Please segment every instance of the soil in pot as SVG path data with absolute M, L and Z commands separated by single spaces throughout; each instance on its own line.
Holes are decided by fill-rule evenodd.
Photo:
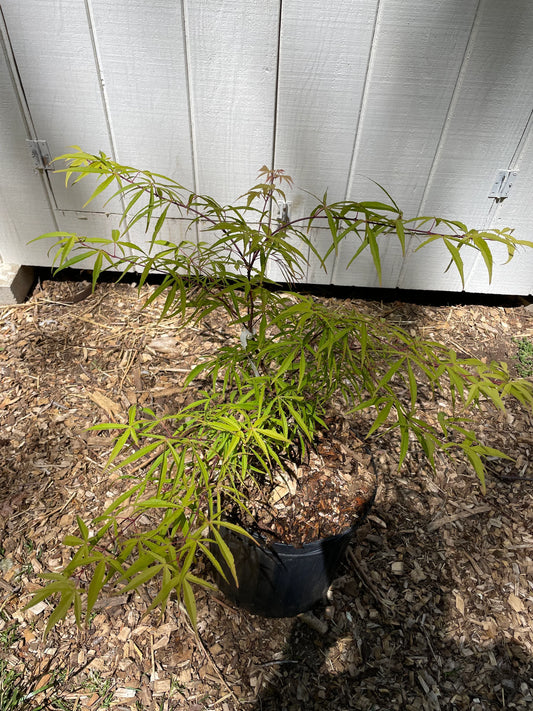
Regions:
M 317 432 L 316 444 L 298 461 L 287 462 L 287 471 L 274 473 L 272 482 L 264 484 L 262 492 L 250 495 L 250 504 L 253 520 L 243 521 L 238 519 L 238 512 L 234 513 L 234 520 L 253 532 L 265 543 L 283 542 L 297 547 L 316 540 L 336 535 L 352 527 L 366 511 L 366 507 L 376 488 L 376 472 L 369 451 L 352 423 L 342 416 L 335 415 L 326 419 L 327 430 Z
M 216 575 L 220 588 L 230 600 L 254 613 L 269 617 L 290 617 L 306 611 L 323 601 L 351 540 L 354 531 L 363 521 L 373 502 L 377 486 L 376 474 L 371 459 L 362 442 L 344 418 L 329 418 L 327 432 L 319 434 L 316 447 L 310 451 L 304 462 L 295 465 L 291 476 L 285 473 L 276 477 L 265 501 L 257 502 L 254 508 L 254 521 L 243 524 L 252 534 L 257 542 L 229 531 L 223 533 L 233 553 L 239 585 L 235 585 L 227 569 L 227 581 Z

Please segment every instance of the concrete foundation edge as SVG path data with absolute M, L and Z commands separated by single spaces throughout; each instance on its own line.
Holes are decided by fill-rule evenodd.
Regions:
M 0 305 L 6 305 L 19 303 L 23 302 L 32 287 L 34 278 L 34 272 L 33 267 L 0 262 Z

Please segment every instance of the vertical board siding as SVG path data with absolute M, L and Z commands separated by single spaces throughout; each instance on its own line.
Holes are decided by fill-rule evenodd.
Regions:
M 151 0 L 149 13 L 143 0 L 91 0 L 95 36 L 98 44 L 103 80 L 105 84 L 117 161 L 164 174 L 193 188 L 195 182 L 193 166 L 186 54 L 181 6 L 176 0 Z
M 26 140 L 32 138 L 31 129 L 21 111 L 12 73 L 9 39 L 5 31 L 0 14 L 0 154 L 1 158 L 0 185 L 0 260 L 18 263 L 27 262 L 28 249 L 27 242 L 42 232 L 55 229 L 53 215 L 41 177 L 34 172 L 32 159 L 26 145 Z M 46 263 L 48 246 L 42 242 L 31 245 L 31 252 L 37 262 Z
M 533 194 L 533 173 L 530 168 L 533 164 L 533 112 L 532 112 L 520 145 L 520 149 L 513 158 L 511 166 L 519 172 L 512 189 L 513 200 L 506 200 L 497 204 L 491 214 L 490 226 L 497 228 L 513 227 L 515 236 L 533 241 L 531 198 Z M 507 256 L 505 250 L 500 250 L 499 258 L 492 283 L 489 288 L 494 293 L 510 293 L 529 294 L 533 293 L 533 259 L 528 250 L 519 247 L 514 263 L 506 264 Z M 475 291 L 486 291 L 486 284 L 478 281 L 479 270 L 476 265 L 471 274 L 471 278 L 468 287 Z
M 16 0 L 3 0 L 2 5 L 13 44 L 25 94 L 39 138 L 47 140 L 52 155 L 56 156 L 68 150 L 71 145 L 81 145 L 87 150 L 111 153 L 111 144 L 102 99 L 100 79 L 95 66 L 94 51 L 85 3 L 78 0 L 67 3 L 50 0 L 23 2 Z M 58 208 L 62 210 L 79 210 L 89 193 L 89 187 L 82 184 L 72 191 L 65 190 L 63 175 L 52 175 L 51 179 Z M 94 210 L 103 210 L 103 199 L 94 206 Z
M 327 189 L 333 196 L 342 197 L 346 194 L 355 132 L 357 126 L 371 45 L 377 0 L 364 0 L 355 4 L 350 0 L 327 5 L 321 0 L 284 0 L 281 29 L 275 165 L 290 172 L 298 186 L 321 196 Z M 294 215 L 305 214 L 314 203 L 310 196 L 302 193 L 296 196 L 292 207 Z
M 152 0 L 148 14 L 144 0 L 121 0 L 111 3 L 106 0 L 90 0 L 93 29 L 112 132 L 114 157 L 118 162 L 167 175 L 193 191 L 196 187 L 191 130 L 187 59 L 184 31 L 184 18 L 181 4 L 175 0 Z M 160 237 L 175 240 L 185 237 L 184 222 L 170 219 Z M 138 223 L 130 230 L 129 237 L 138 244 L 146 244 L 146 236 L 143 223 Z
M 254 183 L 258 168 L 265 164 L 285 169 L 296 181 L 289 195 L 292 220 L 304 215 L 312 202 L 308 192 L 334 200 L 388 200 L 372 181 L 383 184 L 407 215 L 438 214 L 478 228 L 514 226 L 518 237 L 533 238 L 533 212 L 528 208 L 533 188 L 533 4 L 528 0 L 453 0 L 428 4 L 426 0 L 334 0 L 266 0 L 261 3 L 233 0 L 202 4 L 191 0 L 74 0 L 1 0 L 13 51 L 0 69 L 0 147 L 6 169 L 0 179 L 0 257 L 36 264 L 50 263 L 43 245 L 25 245 L 36 234 L 58 227 L 93 234 L 108 233 L 123 205 L 118 201 L 105 206 L 103 198 L 83 209 L 91 185 L 65 191 L 62 176 L 35 175 L 25 142 L 27 137 L 46 139 L 54 156 L 77 144 L 94 153 L 100 150 L 122 162 L 169 175 L 191 189 L 210 194 L 222 203 L 232 201 Z M 444 274 L 448 256 L 440 247 L 415 253 L 419 241 L 412 239 L 404 258 L 396 239 L 383 244 L 383 285 L 391 287 L 455 290 L 463 288 L 453 270 Z M 533 257 L 527 255 L 495 271 L 493 283 L 488 285 L 484 263 L 472 253 L 466 264 L 466 288 L 472 291 L 527 293 L 533 292 Z M 314 257 L 302 278 L 308 282 L 376 286 L 378 282 L 368 253 L 346 269 L 357 244 L 354 240 L 329 258 L 327 275 Z M 497 169 L 514 168 L 520 171 L 510 196 L 501 203 L 487 197 Z M 184 236 L 183 222 L 171 220 L 163 235 L 174 240 Z M 314 229 L 310 235 L 319 249 L 328 239 L 326 230 Z M 141 244 L 147 239 L 140 224 L 129 237 Z M 20 72 L 22 89 L 13 80 L 11 64 Z M 273 264 L 270 276 L 281 278 L 281 270 Z
M 533 82 L 530 75 L 533 62 L 533 4 L 521 2 L 503 3 L 489 0 L 481 3 L 462 72 L 457 84 L 455 97 L 421 209 L 422 214 L 446 214 L 452 219 L 459 219 L 477 227 L 491 227 L 489 216 L 495 200 L 488 197 L 497 169 L 511 167 L 510 162 L 529 118 L 533 101 Z M 454 274 L 442 275 L 442 260 L 420 252 L 407 260 L 399 285 L 420 288 L 429 279 L 436 289 L 461 289 L 459 280 Z M 489 285 L 483 264 L 472 255 L 466 266 L 466 288 L 472 291 L 496 292 L 500 288 L 513 291 L 514 274 L 527 272 L 526 264 L 511 263 L 508 268 L 497 270 L 493 284 Z M 529 215 L 527 234 L 516 235 L 531 239 L 532 228 L 531 212 L 517 194 L 521 175 L 506 202 L 508 206 L 509 226 L 514 225 L 515 212 Z M 528 256 L 529 272 L 533 266 L 533 259 Z M 532 167 L 523 165 L 527 173 Z
M 372 57 L 354 156 L 348 197 L 358 200 L 379 200 L 389 203 L 389 199 L 371 180 L 384 186 L 407 216 L 417 214 L 440 138 L 469 36 L 477 0 L 454 0 L 442 3 L 432 3 L 430 13 L 425 0 L 398 3 L 394 0 L 382 0 L 372 51 Z M 389 240 L 382 252 L 383 285 L 395 288 L 402 261 L 401 249 L 397 240 Z M 333 276 L 335 283 L 350 284 L 353 270 L 346 271 L 347 256 L 353 253 L 353 247 L 346 245 L 339 253 Z M 378 286 L 378 280 L 366 257 L 356 267 L 365 286 Z
M 267 0 L 261 3 L 240 3 L 232 1 L 213 3 L 198 3 L 193 0 L 184 0 L 185 40 L 187 48 L 191 112 L 193 157 L 196 169 L 197 191 L 212 196 L 221 204 L 232 203 L 256 181 L 258 169 L 265 164 L 271 165 L 273 148 L 279 19 L 279 4 L 277 0 Z M 197 239 L 210 244 L 220 236 L 203 228 L 200 222 Z
M 321 197 L 326 190 L 333 199 L 342 199 L 346 194 L 352 156 L 352 148 L 358 123 L 374 29 L 377 0 L 364 0 L 355 4 L 349 0 L 328 5 L 321 0 L 284 0 L 281 26 L 275 166 L 284 169 L 291 174 L 298 188 L 288 198 L 291 202 L 291 219 L 308 214 L 315 201 L 304 190 Z M 312 259 L 305 280 L 315 283 L 331 280 L 316 259 Z M 315 230 L 312 235 L 318 247 L 324 244 L 320 230 Z
M 186 38 L 188 49 L 193 127 L 193 144 L 197 170 L 198 190 L 211 195 L 221 202 L 233 201 L 253 183 L 261 166 L 272 162 L 279 14 L 279 0 L 264 0 L 260 3 L 238 2 L 197 3 L 192 0 L 185 0 Z

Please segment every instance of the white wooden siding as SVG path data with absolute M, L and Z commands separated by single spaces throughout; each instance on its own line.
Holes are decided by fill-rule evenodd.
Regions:
M 45 264 L 47 259 L 47 249 L 43 242 L 26 246 L 27 241 L 41 232 L 57 228 L 49 202 L 42 176 L 35 174 L 32 168 L 33 163 L 25 142 L 32 130 L 30 118 L 19 101 L 18 77 L 13 69 L 10 45 L 2 41 L 6 33 L 0 31 L 0 207 L 0 256 L 6 261 L 28 262 L 27 256 L 31 255 L 31 264 Z M 2 27 L 2 18 L 0 14 L 0 30 Z
M 262 164 L 285 168 L 299 187 L 290 194 L 292 218 L 304 215 L 311 201 L 305 190 L 334 200 L 382 198 L 372 180 L 386 187 L 407 215 L 438 214 L 478 228 L 511 226 L 519 237 L 533 240 L 533 80 L 533 4 L 528 0 L 447 0 L 427 4 L 427 0 L 252 0 L 221 0 L 200 3 L 190 0 L 0 0 L 4 20 L 0 22 L 0 259 L 43 266 L 50 263 L 43 243 L 26 244 L 39 233 L 59 228 L 93 234 L 110 230 L 120 203 L 103 206 L 103 199 L 83 210 L 89 186 L 65 191 L 62 176 L 35 173 L 25 139 L 46 139 L 54 156 L 76 145 L 95 152 L 101 150 L 121 162 L 165 173 L 191 188 L 229 202 L 250 186 Z M 403 259 L 396 242 L 384 245 L 383 284 L 390 287 L 457 290 L 462 287 L 454 272 L 443 274 L 448 259 L 439 248 L 415 253 L 415 239 Z M 497 270 L 489 287 L 483 262 L 473 256 L 467 267 L 467 290 L 519 294 L 533 293 L 533 257 L 525 253 L 516 261 Z M 367 255 L 346 270 L 351 250 L 348 244 L 330 262 L 327 276 L 313 260 L 304 278 L 311 282 L 377 286 L 377 278 Z M 497 169 L 520 170 L 509 197 L 501 203 L 487 197 Z M 180 234 L 184 224 L 171 221 L 166 235 Z M 317 245 L 328 238 L 322 229 L 312 232 Z M 133 237 L 143 240 L 140 228 Z
M 185 2 L 191 102 L 192 106 L 192 133 L 199 188 L 205 193 L 214 195 L 221 203 L 231 201 L 244 192 L 254 181 L 261 166 L 272 162 L 273 142 L 273 110 L 275 103 L 276 69 L 278 34 L 278 0 L 263 0 L 259 2 L 237 2 L 233 1 L 200 3 L 191 0 Z
M 516 153 L 525 131 L 529 133 L 532 127 L 528 123 L 533 107 L 533 4 L 525 2 L 501 3 L 492 0 L 480 3 L 453 99 L 421 207 L 422 214 L 447 213 L 451 218 L 466 221 L 477 227 L 517 227 L 516 234 L 526 239 L 533 239 L 533 211 L 521 192 L 521 184 L 531 184 L 533 164 Z M 486 272 L 479 260 L 473 258 L 466 282 L 469 290 L 476 292 L 531 293 L 533 286 L 533 259 L 528 257 L 497 269 L 490 287 L 486 284 Z M 399 286 L 419 287 L 427 278 L 439 288 L 448 282 L 454 290 L 460 288 L 458 277 L 450 273 L 444 277 L 438 259 L 426 260 L 422 251 L 405 263 Z M 499 205 L 487 197 L 497 168 L 514 168 L 520 171 L 509 198 Z M 509 221 L 504 225 L 497 218 L 503 208 Z M 500 262 L 505 261 L 506 251 L 501 254 Z

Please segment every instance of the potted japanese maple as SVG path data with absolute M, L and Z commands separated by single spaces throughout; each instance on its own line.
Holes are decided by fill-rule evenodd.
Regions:
M 102 423 L 93 429 L 114 431 L 116 438 L 107 466 L 127 472 L 130 465 L 136 464 L 135 482 L 90 526 L 78 518 L 79 535 L 68 535 L 63 542 L 75 550 L 63 572 L 43 576 L 50 582 L 34 595 L 30 605 L 51 597 L 57 604 L 48 622 L 47 631 L 73 608 L 78 623 L 88 619 L 102 588 L 130 591 L 148 583 L 158 586 L 149 609 L 164 606 L 172 593 L 181 599 L 194 623 L 196 616 L 194 585 L 214 587 L 196 568 L 198 557 L 207 559 L 229 595 L 261 614 L 297 614 L 321 598 L 345 549 L 351 531 L 372 504 L 376 483 L 366 483 L 355 497 L 350 525 L 310 544 L 314 552 L 307 557 L 304 546 L 296 554 L 263 537 L 256 501 L 267 502 L 275 487 L 291 479 L 291 465 L 327 434 L 333 400 L 349 413 L 367 409 L 374 419 L 367 434 L 399 430 L 398 467 L 403 465 L 409 446 L 420 446 L 433 466 L 436 448 L 451 456 L 465 455 L 484 487 L 484 455 L 506 456 L 482 443 L 454 411 L 441 412 L 433 423 L 425 419 L 419 408 L 419 384 L 424 381 L 434 390 L 446 384 L 455 408 L 487 399 L 500 408 L 508 395 L 531 407 L 533 388 L 526 380 L 513 380 L 503 365 L 462 358 L 438 343 L 416 339 L 394 324 L 301 293 L 292 286 L 312 258 L 323 266 L 342 243 L 352 245 L 352 262 L 368 249 L 380 279 L 382 241 L 397 239 L 404 252 L 407 237 L 420 240 L 418 249 L 439 239 L 449 251 L 451 262 L 463 277 L 463 249 L 480 251 L 491 276 L 493 259 L 490 245 L 503 242 L 512 258 L 518 245 L 533 246 L 515 238 L 510 230 L 474 231 L 457 222 L 430 218 L 405 219 L 395 202 L 328 202 L 326 195 L 307 216 L 294 219 L 275 217 L 276 204 L 287 201 L 282 186 L 292 182 L 281 170 L 261 169 L 258 182 L 232 205 L 221 205 L 212 197 L 196 194 L 164 176 L 118 164 L 105 156 L 78 151 L 60 157 L 68 184 L 96 174 L 98 181 L 89 202 L 106 190 L 125 205 L 121 221 L 108 237 L 90 237 L 64 232 L 47 233 L 38 239 L 54 239 L 54 262 L 59 270 L 93 259 L 93 286 L 104 268 L 115 270 L 120 279 L 127 271 L 138 270 L 140 289 L 152 273 L 163 277 L 145 302 L 161 305 L 161 318 L 179 319 L 185 324 L 205 321 L 216 308 L 224 312 L 234 336 L 192 369 L 185 385 L 201 384 L 192 401 L 176 413 L 164 416 L 145 408 L 130 408 L 126 422 Z M 276 582 L 279 571 L 306 557 L 318 585 L 305 600 L 296 600 L 291 581 Z M 245 584 L 242 578 L 254 557 L 259 569 L 266 567 L 263 551 L 278 571 L 267 576 L 275 591 L 266 601 L 253 596 L 266 586 Z M 330 240 L 321 254 L 310 237 L 311 227 L 326 227 Z M 173 240 L 165 238 L 172 217 L 184 218 L 188 231 Z M 128 237 L 136 223 L 144 224 L 148 238 L 146 249 Z M 282 274 L 282 288 L 268 277 L 273 265 Z M 274 599 L 284 598 L 281 607 L 268 609 Z M 128 526 L 122 526 L 127 506 Z

